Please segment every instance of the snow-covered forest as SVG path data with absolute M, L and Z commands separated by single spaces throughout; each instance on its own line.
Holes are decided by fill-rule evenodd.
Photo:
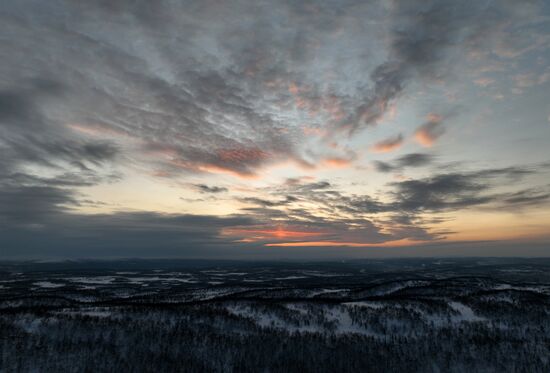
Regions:
M 220 265 L 153 269 L 143 268 L 143 263 L 120 268 L 69 268 L 35 265 L 3 266 L 0 282 L 0 372 L 96 372 L 101 371 L 126 372 L 357 372 L 550 372 L 550 298 L 545 269 L 550 263 L 530 262 L 512 266 L 501 261 L 415 261 L 410 262 L 362 262 L 315 265 Z

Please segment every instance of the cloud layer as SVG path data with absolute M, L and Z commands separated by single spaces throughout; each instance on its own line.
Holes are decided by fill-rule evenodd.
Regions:
M 523 210 L 547 204 L 549 190 L 543 179 L 548 172 L 542 151 L 511 161 L 506 153 L 476 154 L 479 164 L 466 164 L 456 149 L 467 145 L 469 129 L 455 123 L 481 123 L 490 111 L 507 110 L 495 104 L 485 109 L 458 102 L 462 91 L 476 100 L 481 89 L 501 101 L 500 87 L 509 79 L 516 96 L 548 85 L 548 5 L 541 1 L 460 2 L 439 0 L 339 1 L 126 1 L 70 1 L 7 0 L 0 4 L 0 244 L 4 254 L 95 256 L 115 252 L 142 255 L 150 248 L 158 248 L 158 255 L 211 255 L 270 244 L 315 242 L 381 245 L 393 242 L 427 242 L 443 240 L 454 232 L 437 227 L 441 214 L 471 209 Z M 144 188 L 143 181 L 179 190 L 174 200 L 155 192 L 145 202 L 129 195 Z M 516 137 L 491 129 L 476 138 L 495 138 L 500 144 L 511 143 Z M 525 126 L 533 126 L 531 118 L 548 118 L 526 104 Z M 532 102 L 546 102 L 544 94 L 534 90 Z

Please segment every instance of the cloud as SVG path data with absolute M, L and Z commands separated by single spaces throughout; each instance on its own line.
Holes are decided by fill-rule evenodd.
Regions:
M 537 205 L 546 201 L 550 200 L 550 192 L 536 189 L 526 189 L 506 195 L 502 201 L 502 205 L 507 208 L 515 206 L 526 206 Z
M 513 35 L 529 35 L 529 32 L 521 33 L 516 32 L 518 26 L 533 26 L 533 20 L 540 11 L 540 3 L 534 1 L 524 8 L 513 2 L 507 1 L 503 3 L 482 3 L 474 1 L 464 1 L 459 4 L 451 1 L 437 0 L 393 0 L 388 3 L 389 15 L 389 32 L 384 36 L 388 41 L 389 54 L 387 59 L 372 70 L 371 78 L 372 84 L 371 89 L 364 95 L 363 102 L 356 107 L 353 115 L 343 122 L 344 128 L 352 134 L 359 129 L 377 124 L 412 81 L 416 80 L 429 83 L 441 80 L 451 74 L 455 66 L 455 59 L 462 54 L 482 54 L 495 49 L 495 44 L 506 46 L 502 49 L 517 49 L 520 45 L 523 49 L 516 56 L 529 51 L 523 47 L 527 44 L 516 41 Z M 544 43 L 544 36 L 532 29 L 530 40 L 537 44 Z
M 214 193 L 214 194 L 226 192 L 228 191 L 228 188 L 224 187 L 213 186 L 209 186 L 204 184 L 193 184 L 194 188 L 201 193 Z
M 520 89 L 529 88 L 538 85 L 544 84 L 550 80 L 550 68 L 547 68 L 544 72 L 538 73 L 531 72 L 527 73 L 522 73 L 514 76 L 513 78 L 516 88 Z
M 141 256 L 145 257 L 192 256 L 207 257 L 213 255 L 223 256 L 225 250 L 237 254 L 230 241 L 221 236 L 221 232 L 225 227 L 250 225 L 255 222 L 249 217 L 235 215 L 222 217 L 185 214 L 164 214 L 152 212 L 123 211 L 107 214 L 83 214 L 74 210 L 79 204 L 90 202 L 81 199 L 76 193 L 65 187 L 42 185 L 26 186 L 9 182 L 0 184 L 0 245 L 2 249 L 2 257 L 46 257 L 50 256 L 71 257 Z
M 531 206 L 537 203 L 546 203 L 550 197 L 547 188 L 535 189 L 521 189 L 519 182 L 524 178 L 536 173 L 530 168 L 508 167 L 465 172 L 441 173 L 427 177 L 390 183 L 388 192 L 381 198 L 368 195 L 347 194 L 337 190 L 334 185 L 313 183 L 285 183 L 281 187 L 269 190 L 274 197 L 283 193 L 288 197 L 281 200 L 250 199 L 246 202 L 259 207 L 245 209 L 250 214 L 257 214 L 267 220 L 266 224 L 253 229 L 265 230 L 274 225 L 284 223 L 286 231 L 311 232 L 311 237 L 282 238 L 282 242 L 292 246 L 297 242 L 318 242 L 314 246 L 345 244 L 361 246 L 408 243 L 412 241 L 425 242 L 440 240 L 453 232 L 449 230 L 438 230 L 436 225 L 446 220 L 436 214 L 445 212 L 476 208 L 514 211 Z M 397 158 L 393 163 L 399 167 L 427 165 L 433 160 L 430 155 L 414 153 Z M 498 191 L 498 186 L 512 183 L 517 184 L 519 190 L 507 192 Z M 275 236 L 264 235 L 254 238 L 262 241 L 279 240 Z M 293 202 L 298 201 L 299 205 L 290 205 L 289 200 Z
M 233 243 L 220 235 L 225 226 L 251 224 L 246 218 L 232 217 L 221 217 L 194 215 L 170 215 L 154 213 L 122 212 L 106 215 L 79 215 L 67 214 L 56 216 L 54 221 L 15 226 L 11 225 L 0 228 L 0 244 L 3 248 L 3 257 L 46 257 L 50 256 L 69 257 L 127 257 L 131 256 L 150 257 L 166 257 L 170 256 L 193 257 L 231 256 L 240 254 Z
M 299 199 L 293 196 L 288 195 L 282 200 L 275 201 L 269 200 L 253 197 L 246 197 L 241 199 L 241 201 L 247 203 L 264 207 L 272 207 L 288 205 L 288 204 L 299 201 Z
M 310 212 L 327 214 L 335 219 L 352 216 L 358 217 L 364 214 L 372 216 L 377 214 L 394 213 L 404 216 L 408 216 L 409 221 L 415 214 L 425 211 L 436 212 L 448 210 L 458 210 L 472 207 L 485 206 L 496 208 L 517 208 L 512 203 L 527 204 L 536 200 L 543 201 L 546 197 L 545 190 L 520 189 L 515 191 L 505 192 L 499 192 L 495 190 L 500 185 L 512 182 L 517 183 L 528 176 L 535 175 L 535 171 L 529 168 L 513 167 L 507 167 L 465 172 L 437 173 L 427 177 L 388 183 L 389 188 L 384 199 L 377 198 L 367 195 L 351 195 L 345 194 L 329 184 L 323 184 L 323 188 L 318 188 L 317 183 L 306 183 L 302 185 L 286 185 L 281 189 L 274 189 L 275 194 L 285 193 L 311 205 L 315 206 Z M 395 167 L 412 167 L 429 164 L 432 160 L 431 156 L 418 153 L 414 153 L 397 158 L 394 162 Z M 282 204 L 271 204 L 274 206 Z
M 495 82 L 495 80 L 490 78 L 482 77 L 483 78 L 478 78 L 474 80 L 474 83 L 479 86 L 482 87 L 487 87 L 494 84 Z
M 10 32 L 16 32 L 21 44 L 34 48 L 33 57 L 36 71 L 46 72 L 68 92 L 63 100 L 47 102 L 55 108 L 56 116 L 45 114 L 42 109 L 45 96 L 59 95 L 58 90 L 43 84 L 40 88 L 27 88 L 3 92 L 0 96 L 0 118 L 13 129 L 16 121 L 27 129 L 48 127 L 51 137 L 70 137 L 76 143 L 78 132 L 62 132 L 69 123 L 93 123 L 79 127 L 106 134 L 119 133 L 128 134 L 135 142 L 135 152 L 125 155 L 177 175 L 182 172 L 230 173 L 246 177 L 255 175 L 258 169 L 270 163 L 299 158 L 292 142 L 292 131 L 282 131 L 284 126 L 273 117 L 255 108 L 255 103 L 238 77 L 226 68 L 204 65 L 204 70 L 193 69 L 201 52 L 194 56 L 186 52 L 181 56 L 168 56 L 175 48 L 155 43 L 164 53 L 165 62 L 177 70 L 178 79 L 152 73 L 147 65 L 152 62 L 150 56 L 132 52 L 123 47 L 128 30 L 143 31 L 142 25 L 130 25 L 123 21 L 126 12 L 133 12 L 142 7 L 119 8 L 110 17 L 121 20 L 120 27 L 111 25 L 110 33 L 100 35 L 85 31 L 86 23 L 105 15 L 102 9 L 91 4 L 87 7 L 65 4 L 63 11 L 86 20 L 81 23 L 69 22 L 60 28 L 56 29 L 56 7 L 51 8 L 51 16 L 30 23 L 30 28 L 15 19 L 10 23 Z M 160 33 L 179 33 L 187 35 L 192 26 L 189 20 L 189 25 L 169 23 L 158 25 Z M 0 72 L 14 86 L 20 86 L 28 79 L 21 76 L 22 70 Z M 173 150 L 171 157 L 144 158 L 143 153 L 157 148 Z M 74 43 L 91 52 L 87 58 L 64 47 L 68 43 Z M 15 52 L 5 66 L 17 66 L 23 51 L 14 46 Z M 40 56 L 55 49 L 61 58 L 53 62 Z M 39 30 L 45 42 L 36 44 L 32 28 Z M 158 3 L 157 11 L 167 15 L 168 4 Z M 179 47 L 186 49 L 192 44 L 192 40 L 184 40 Z M 85 150 L 93 151 L 89 144 L 84 144 Z M 140 16 L 138 20 L 148 23 L 147 19 Z M 168 16 L 167 21 L 176 21 Z
M 387 162 L 379 161 L 374 161 L 373 163 L 377 171 L 380 172 L 384 173 L 391 172 L 395 170 L 394 166 Z
M 521 189 L 511 192 L 499 192 L 494 189 L 504 183 L 516 182 L 536 173 L 531 169 L 508 167 L 460 173 L 445 173 L 423 178 L 390 183 L 390 190 L 383 199 L 367 195 L 345 194 L 328 182 L 300 182 L 296 180 L 268 190 L 272 198 L 247 198 L 242 201 L 254 206 L 243 210 L 256 221 L 254 226 L 228 228 L 224 231 L 231 236 L 239 234 L 245 235 L 246 242 L 255 242 L 278 246 L 337 246 L 343 246 L 410 245 L 416 242 L 428 242 L 440 240 L 454 232 L 447 230 L 438 230 L 435 226 L 445 220 L 433 215 L 428 219 L 424 213 L 436 213 L 473 208 L 505 209 L 512 211 L 538 203 L 546 203 L 550 197 L 547 189 L 525 190 Z M 427 165 L 433 160 L 430 155 L 414 153 L 397 158 L 394 162 L 401 167 Z M 275 198 L 283 194 L 283 198 Z
M 6 229 L 21 226 L 32 226 L 38 224 L 43 224 L 48 221 L 51 216 L 60 214 L 64 212 L 68 209 L 67 205 L 75 203 L 74 195 L 69 191 L 60 188 L 48 186 L 22 186 L 18 185 L 2 184 L 2 190 L 0 193 L 0 218 L 3 222 L 2 226 Z
M 439 174 L 430 177 L 391 183 L 393 189 L 383 200 L 367 195 L 348 195 L 338 191 L 327 181 L 285 183 L 274 189 L 269 189 L 271 198 L 246 197 L 241 200 L 251 206 L 242 209 L 241 213 L 222 217 L 186 214 L 164 214 L 151 212 L 123 211 L 106 214 L 81 214 L 74 209 L 82 203 L 89 203 L 64 184 L 53 185 L 38 179 L 29 180 L 18 178 L 3 179 L 0 190 L 0 244 L 4 249 L 3 256 L 27 256 L 36 257 L 52 255 L 67 257 L 106 256 L 130 256 L 163 257 L 169 256 L 206 257 L 244 255 L 242 250 L 250 245 L 294 244 L 308 246 L 307 242 L 318 242 L 315 246 L 344 244 L 357 247 L 397 245 L 436 241 L 446 236 L 450 232 L 427 228 L 427 224 L 437 224 L 436 219 L 421 217 L 423 213 L 451 211 L 477 207 L 488 207 L 511 210 L 548 202 L 550 195 L 547 189 L 521 189 L 510 192 L 495 192 L 494 187 L 505 182 L 516 181 L 533 174 L 533 170 L 509 167 L 468 172 Z M 401 164 L 416 164 L 424 162 L 423 157 L 405 156 L 398 159 Z M 7 166 L 0 163 L 0 170 Z
M 397 211 L 407 211 L 411 212 L 455 210 L 491 204 L 495 207 L 512 207 L 514 199 L 517 203 L 522 203 L 521 196 L 525 196 L 525 190 L 513 193 L 496 193 L 492 191 L 496 183 L 501 183 L 505 180 L 518 180 L 534 172 L 528 169 L 509 167 L 508 168 L 490 169 L 466 173 L 456 173 L 438 174 L 422 179 L 408 180 L 392 183 L 396 190 L 392 193 L 394 201 L 391 205 Z M 522 202 L 530 203 L 529 197 Z M 545 199 L 543 194 L 536 196 Z
M 433 156 L 429 154 L 421 153 L 411 153 L 400 157 L 396 159 L 396 162 L 399 167 L 417 167 L 424 166 L 430 164 L 433 160 Z
M 232 240 L 251 238 L 237 232 L 277 239 L 277 226 L 293 235 L 314 233 L 328 242 L 382 243 L 389 240 L 437 240 L 445 234 L 428 229 L 418 214 L 484 206 L 517 207 L 546 202 L 546 188 L 495 192 L 499 181 L 528 176 L 521 170 L 485 170 L 481 173 L 460 171 L 390 184 L 379 196 L 352 194 L 334 181 L 315 181 L 312 174 L 328 168 L 349 167 L 357 157 L 351 146 L 359 142 L 345 137 L 390 118 L 400 98 L 408 95 L 411 87 L 427 88 L 453 79 L 455 66 L 462 66 L 472 54 L 493 54 L 500 59 L 509 59 L 545 45 L 540 35 L 540 9 L 535 2 L 511 2 L 393 0 L 376 3 L 352 0 L 316 3 L 280 1 L 260 3 L 251 2 L 157 1 L 153 3 L 129 1 L 48 2 L 7 0 L 2 3 L 0 14 L 0 34 L 6 35 L 0 47 L 0 197 L 1 241 L 13 252 L 20 247 L 35 253 L 41 252 L 124 253 L 165 254 L 231 250 Z M 190 185 L 196 191 L 213 195 L 228 192 L 231 177 L 250 178 L 281 176 L 267 171 L 276 164 L 293 164 L 310 178 L 298 178 L 240 197 L 242 216 L 215 217 L 120 211 L 112 214 L 86 215 L 76 212 L 88 202 L 82 188 L 121 181 L 128 172 L 182 179 L 179 184 L 190 186 L 186 178 L 194 173 L 215 174 L 209 182 Z M 416 152 L 387 162 L 374 163 L 384 173 L 429 165 L 433 156 Z M 416 141 L 430 147 L 445 131 L 444 118 L 432 114 L 415 133 Z M 548 75 L 542 70 L 534 75 L 512 74 L 512 81 L 523 87 L 545 83 Z M 373 151 L 392 151 L 404 142 L 401 134 L 373 145 Z M 388 215 L 400 217 L 388 224 Z M 222 232 L 234 232 L 230 238 Z
M 7 88 L 0 90 L 0 124 L 7 126 L 14 126 L 22 124 L 35 127 L 42 124 L 43 118 L 37 106 L 37 101 L 46 99 L 48 96 L 53 97 L 60 97 L 65 91 L 65 87 L 57 81 L 40 78 L 35 78 L 31 79 L 25 79 L 18 82 L 17 86 Z
M 67 91 L 65 86 L 55 80 L 38 78 L 19 80 L 17 85 L 5 88 L 0 93 L 0 155 L 10 161 L 0 173 L 0 181 L 9 179 L 35 185 L 89 186 L 103 182 L 114 182 L 121 176 L 106 167 L 113 164 L 120 155 L 120 148 L 112 142 L 105 140 L 74 138 L 47 115 L 44 105 L 59 102 L 65 99 Z M 37 174 L 31 173 L 30 169 L 38 169 L 42 170 Z
M 354 157 L 349 158 L 339 157 L 326 157 L 319 162 L 321 163 L 317 166 L 328 168 L 345 168 L 351 166 Z
M 425 123 L 416 129 L 414 136 L 415 140 L 420 144 L 425 147 L 431 147 L 439 137 L 440 137 L 445 133 L 445 129 L 443 126 L 443 117 L 439 115 L 435 114 L 429 114 Z
M 371 147 L 372 152 L 381 153 L 390 152 L 398 149 L 403 143 L 403 137 L 401 133 L 397 135 L 389 138 L 376 143 Z
M 374 164 L 377 170 L 377 171 L 385 173 L 395 171 L 401 171 L 406 168 L 413 167 L 420 167 L 428 165 L 432 163 L 434 158 L 432 155 L 423 153 L 411 153 L 402 156 L 390 162 L 375 161 Z
M 489 202 L 493 199 L 488 196 L 481 196 L 480 193 L 488 188 L 486 184 L 479 183 L 477 179 L 464 174 L 443 174 L 424 179 L 403 181 L 394 184 L 397 190 L 395 193 L 396 207 L 404 211 L 435 210 L 440 210 L 453 208 L 457 209 L 477 205 L 481 205 Z
M 473 19 L 477 16 L 475 7 L 468 8 L 464 5 L 458 7 L 454 4 L 443 1 L 433 1 L 421 3 L 416 1 L 398 1 L 391 1 L 391 15 L 392 21 L 388 37 L 389 43 L 389 59 L 374 69 L 371 75 L 373 87 L 363 104 L 358 106 L 351 121 L 350 134 L 363 127 L 376 124 L 384 115 L 393 101 L 397 99 L 411 79 L 415 77 L 431 80 L 435 79 L 441 70 L 445 70 L 444 63 L 448 56 L 446 52 L 462 35 L 473 31 Z
M 79 130 L 69 135 L 60 129 L 71 125 L 90 134 L 116 134 L 110 142 L 126 142 L 122 133 L 132 139 L 132 145 L 124 148 L 125 158 L 150 167 L 161 174 L 175 177 L 189 173 L 227 173 L 240 177 L 254 177 L 273 164 L 291 161 L 297 164 L 325 164 L 329 166 L 346 166 L 350 158 L 345 156 L 326 156 L 326 151 L 316 151 L 319 159 L 307 160 L 312 146 L 327 146 L 336 133 L 352 133 L 381 121 L 412 80 L 433 81 L 452 68 L 453 52 L 480 47 L 480 36 L 522 19 L 519 15 L 536 13 L 536 9 L 523 10 L 509 2 L 499 6 L 471 1 L 457 5 L 447 1 L 392 1 L 385 4 L 373 4 L 356 1 L 316 4 L 314 8 L 285 1 L 251 7 L 248 1 L 204 5 L 195 1 L 180 3 L 159 0 L 152 5 L 125 2 L 110 6 L 95 2 L 80 4 L 55 1 L 44 6 L 40 17 L 34 17 L 35 7 L 9 0 L 3 7 L 2 33 L 15 36 L 5 47 L 4 62 L 0 74 L 5 83 L 22 90 L 9 90 L 0 94 L 0 116 L 14 129 L 16 119 L 28 129 L 47 123 L 51 137 L 71 137 L 74 143 Z M 302 128 L 315 128 L 328 143 L 312 143 Z M 386 30 L 384 43 L 361 36 L 382 29 Z M 345 48 L 350 58 L 341 59 L 341 48 Z M 424 143 L 434 140 L 428 128 Z M 53 101 L 46 98 L 63 95 L 63 100 Z M 381 51 L 368 58 L 373 50 Z M 56 59 L 47 58 L 53 52 Z

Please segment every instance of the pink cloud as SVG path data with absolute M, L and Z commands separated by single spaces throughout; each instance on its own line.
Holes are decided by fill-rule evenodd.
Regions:
M 74 123 L 70 123 L 65 125 L 72 130 L 86 135 L 97 137 L 110 137 L 114 136 L 119 137 L 131 137 L 127 132 L 120 130 L 104 124 L 90 124 Z
M 416 130 L 414 136 L 415 140 L 421 145 L 425 147 L 429 147 L 433 145 L 438 138 L 445 132 L 442 122 L 443 118 L 442 116 L 434 113 L 427 114 L 427 121 Z
M 403 145 L 403 138 L 402 134 L 399 134 L 395 136 L 381 141 L 376 143 L 371 147 L 371 151 L 375 152 L 376 153 L 381 153 L 390 152 L 396 150 Z

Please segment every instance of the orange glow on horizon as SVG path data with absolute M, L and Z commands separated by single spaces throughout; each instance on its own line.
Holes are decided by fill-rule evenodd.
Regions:
M 223 231 L 223 235 L 238 236 L 245 236 L 245 242 L 250 242 L 268 239 L 302 239 L 310 237 L 316 237 L 324 234 L 324 232 L 317 232 L 290 230 L 285 229 L 279 226 L 277 229 L 257 229 L 235 228 L 228 228 Z
M 371 243 L 349 242 L 327 241 L 311 241 L 293 242 L 271 243 L 266 244 L 263 246 L 278 247 L 398 247 L 409 246 L 432 242 L 433 241 L 414 241 L 406 239 L 401 239 L 403 240 L 389 241 L 378 243 Z

